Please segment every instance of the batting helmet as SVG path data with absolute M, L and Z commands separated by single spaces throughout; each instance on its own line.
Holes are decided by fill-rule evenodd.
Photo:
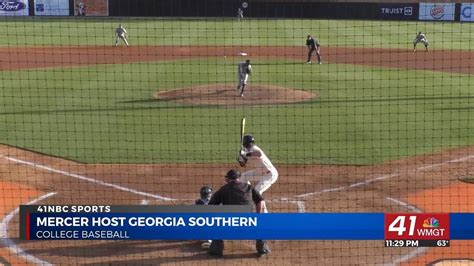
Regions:
M 201 199 L 209 198 L 212 193 L 212 188 L 209 186 L 204 186 L 202 187 L 201 187 L 200 191 L 200 195 Z
M 242 144 L 245 148 L 249 148 L 254 144 L 255 140 L 253 136 L 251 135 L 245 135 L 243 138 Z
M 238 170 L 232 169 L 228 171 L 225 177 L 227 179 L 231 180 L 235 180 L 239 178 L 240 178 L 241 174 Z

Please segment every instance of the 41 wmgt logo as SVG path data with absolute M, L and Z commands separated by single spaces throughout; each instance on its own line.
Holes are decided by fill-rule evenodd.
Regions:
M 21 10 L 26 8 L 26 4 L 22 2 L 18 1 L 1 1 L 0 4 L 0 11 L 7 11 L 12 12 Z
M 412 213 L 408 214 L 402 213 L 397 214 L 385 214 L 385 239 L 433 240 L 450 239 L 449 226 L 449 213 Z

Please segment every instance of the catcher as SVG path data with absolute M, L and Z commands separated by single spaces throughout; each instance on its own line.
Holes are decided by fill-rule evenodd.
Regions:
M 200 198 L 195 201 L 195 204 L 198 205 L 208 205 L 209 202 L 211 198 L 213 190 L 212 189 L 210 186 L 202 186 L 199 193 L 200 194 Z M 212 240 L 206 240 L 201 242 L 201 246 L 202 248 L 207 249 L 211 246 Z
M 261 194 L 262 194 L 271 187 L 272 184 L 275 183 L 278 178 L 278 172 L 261 148 L 254 144 L 255 140 L 252 135 L 244 135 L 242 143 L 243 148 L 240 152 L 238 159 L 239 164 L 242 168 L 248 166 L 252 169 L 242 173 L 241 176 L 241 182 L 259 181 L 255 186 L 255 189 Z M 268 212 L 265 203 L 263 203 L 263 212 L 266 213 Z
M 212 195 L 212 188 L 209 186 L 202 186 L 200 190 L 200 198 L 195 201 L 195 204 L 198 205 L 208 205 L 208 203 Z

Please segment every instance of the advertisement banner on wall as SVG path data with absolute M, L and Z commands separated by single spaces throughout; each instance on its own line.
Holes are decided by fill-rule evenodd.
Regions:
M 69 0 L 34 0 L 35 9 L 34 9 L 36 17 L 37 16 L 68 16 L 69 14 Z
M 108 0 L 74 0 L 74 15 L 77 16 L 108 16 Z
M 379 4 L 378 9 L 379 15 L 381 19 L 407 20 L 412 20 L 417 18 L 416 9 L 416 5 L 418 4 Z
M 420 3 L 419 14 L 419 20 L 430 20 L 449 21 L 453 21 L 455 16 L 455 3 Z
M 27 16 L 29 15 L 29 11 L 28 0 L 0 0 L 0 16 Z
M 469 22 L 473 22 L 474 20 L 474 3 L 463 3 L 461 4 L 460 15 L 460 21 Z

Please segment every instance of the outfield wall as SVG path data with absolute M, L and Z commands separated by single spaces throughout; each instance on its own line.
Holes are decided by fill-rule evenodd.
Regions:
M 248 8 L 244 9 L 244 16 L 255 18 L 303 18 L 340 19 L 379 19 L 388 18 L 382 13 L 381 8 L 406 7 L 412 7 L 412 15 L 408 16 L 392 16 L 391 19 L 405 19 L 414 20 L 418 19 L 418 4 L 391 4 L 369 3 L 345 3 L 323 2 L 286 2 L 260 1 L 258 2 L 249 2 Z M 148 16 L 171 17 L 235 17 L 237 8 L 241 6 L 241 0 L 206 0 L 202 1 L 182 0 L 164 0 L 157 3 L 152 0 L 110 0 L 110 16 Z
M 288 18 L 343 19 L 390 20 L 430 20 L 459 21 L 462 4 L 433 2 L 427 3 L 410 3 L 346 2 L 284 1 L 247 1 L 248 7 L 244 9 L 244 17 L 257 18 Z M 236 17 L 236 10 L 243 5 L 243 0 L 204 0 L 200 1 L 184 0 L 163 0 L 159 1 L 149 0 L 109 0 L 109 16 L 125 16 L 176 17 Z
M 51 16 L 76 16 L 80 15 L 91 16 L 149 17 L 236 17 L 238 8 L 243 8 L 245 18 L 297 18 L 320 19 L 354 19 L 377 20 L 418 20 L 451 21 L 472 21 L 472 5 L 459 3 L 424 2 L 414 3 L 407 2 L 403 3 L 383 2 L 338 2 L 296 1 L 262 0 L 245 2 L 241 0 L 203 0 L 199 1 L 187 0 L 58 0 L 51 1 L 30 0 L 14 0 L 0 5 L 0 16 L 38 16 L 42 15 Z

